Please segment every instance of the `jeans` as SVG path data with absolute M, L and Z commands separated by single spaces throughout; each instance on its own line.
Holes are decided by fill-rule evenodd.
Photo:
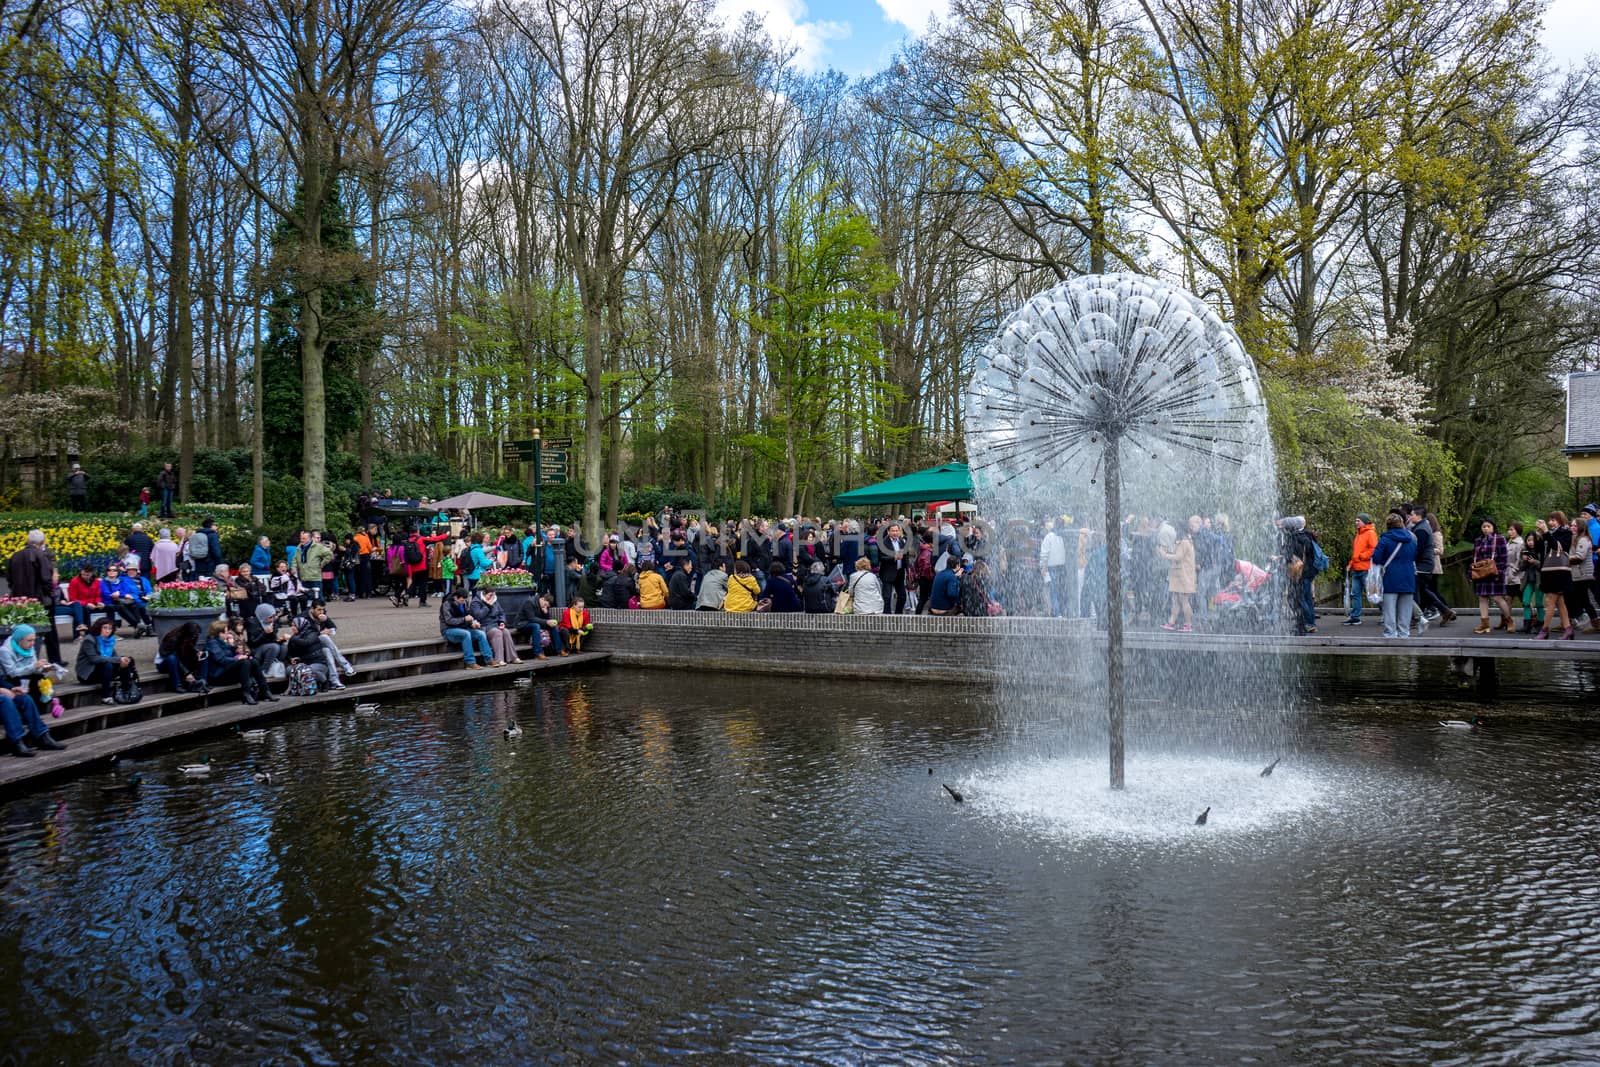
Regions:
M 1409 638 L 1414 602 L 1412 593 L 1393 593 L 1385 591 L 1382 596 L 1383 637 L 1392 638 Z
M 1047 567 L 1047 573 L 1050 580 L 1048 586 L 1052 615 L 1057 618 L 1072 615 L 1070 591 L 1067 586 L 1067 567 L 1064 565 Z
M 45 734 L 47 728 L 40 716 L 37 705 L 32 698 L 25 694 L 21 694 L 15 697 L 0 696 L 0 720 L 3 720 L 6 737 L 12 741 L 23 741 L 28 735 L 39 736 Z
M 319 579 L 315 581 L 306 581 L 302 580 L 302 585 L 305 591 L 305 595 L 308 603 L 324 599 L 322 581 Z
M 1314 577 L 1301 577 L 1299 581 L 1297 605 L 1300 617 L 1300 630 L 1307 630 L 1315 628 L 1317 620 L 1313 591 Z
M 442 636 L 448 641 L 462 646 L 464 665 L 474 664 L 474 651 L 486 661 L 492 659 L 486 634 L 480 629 L 470 629 L 463 627 L 450 627 L 443 631 Z
M 1348 571 L 1347 577 L 1350 602 L 1349 619 L 1359 621 L 1362 617 L 1365 595 L 1365 586 L 1368 571 Z
M 175 490 L 164 488 L 161 490 L 160 517 L 165 518 L 173 517 L 173 510 Z
M 74 494 L 70 496 L 70 510 L 73 512 L 87 512 L 87 504 L 86 495 Z
M 1413 598 L 1419 603 L 1419 610 L 1425 610 L 1431 607 L 1442 615 L 1449 612 L 1449 608 L 1437 591 L 1437 575 L 1430 573 L 1417 573 L 1417 591 Z

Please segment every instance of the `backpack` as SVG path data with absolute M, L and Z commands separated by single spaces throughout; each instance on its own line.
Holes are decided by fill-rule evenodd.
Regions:
M 523 552 L 520 539 L 513 538 L 505 542 L 506 568 L 520 568 L 523 564 Z
M 191 560 L 200 561 L 209 557 L 209 539 L 204 530 L 197 530 L 189 535 L 188 544 Z
M 1313 575 L 1322 573 L 1330 566 L 1330 562 L 1319 543 L 1313 541 L 1313 552 L 1310 563 Z
M 461 551 L 456 557 L 456 564 L 458 577 L 464 577 L 474 571 L 471 553 L 471 547 L 469 546 Z
M 423 561 L 423 555 L 415 540 L 408 540 L 405 545 L 404 550 L 404 560 L 408 566 L 415 566 L 420 565 Z
M 295 696 L 311 696 L 316 694 L 318 687 L 315 673 L 309 665 L 297 662 L 288 667 L 287 674 L 289 684 L 286 695 Z

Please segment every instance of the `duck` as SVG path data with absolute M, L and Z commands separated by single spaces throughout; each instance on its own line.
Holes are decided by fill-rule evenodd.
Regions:
M 943 789 L 950 794 L 956 804 L 960 804 L 964 802 L 964 798 L 962 794 L 947 784 L 942 784 Z
M 355 712 L 363 714 L 371 714 L 375 713 L 380 709 L 381 705 L 376 702 L 364 702 L 355 704 Z
M 510 725 L 504 729 L 503 733 L 508 740 L 515 739 L 522 736 L 523 730 L 517 722 L 512 721 Z
M 1477 730 L 1483 725 L 1481 717 L 1474 715 L 1470 721 L 1460 720 L 1439 720 L 1439 726 L 1446 729 L 1467 730 Z
M 136 772 L 125 781 L 115 783 L 104 787 L 102 791 L 109 794 L 136 793 L 143 782 L 143 775 Z
M 187 776 L 197 777 L 209 775 L 211 771 L 211 757 L 205 756 L 200 763 L 183 764 L 178 767 L 180 773 Z
M 252 774 L 252 781 L 264 784 L 273 784 L 274 778 L 271 772 L 263 771 L 257 771 Z
M 1201 812 L 1195 820 L 1195 826 L 1202 826 L 1207 825 L 1210 808 L 1209 806 Z
M 239 735 L 243 740 L 253 742 L 266 740 L 268 730 L 262 729 L 239 730 Z
M 1275 759 L 1260 772 L 1260 777 L 1264 778 L 1271 776 L 1274 770 L 1281 761 L 1281 757 Z

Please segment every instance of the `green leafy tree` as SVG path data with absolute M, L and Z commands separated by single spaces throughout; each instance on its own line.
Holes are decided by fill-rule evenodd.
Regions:
M 879 326 L 893 318 L 879 306 L 879 296 L 893 287 L 894 279 L 879 259 L 877 241 L 865 217 L 845 206 L 830 205 L 828 190 L 808 192 L 798 185 L 781 221 L 782 264 L 777 278 L 765 285 L 767 313 L 754 318 L 751 325 L 763 336 L 770 389 L 769 432 L 752 443 L 760 453 L 782 458 L 783 466 L 780 512 L 793 515 L 800 490 L 848 414 L 854 427 L 881 427 L 887 422 L 892 390 L 882 381 L 883 351 Z
M 368 398 L 357 377 L 365 351 L 379 344 L 380 320 L 364 257 L 359 253 L 338 186 L 335 182 L 322 203 L 320 243 L 322 266 L 314 283 L 322 289 L 322 332 L 328 343 L 323 359 L 325 425 L 328 436 L 336 442 L 359 429 Z M 264 394 L 260 399 L 270 467 L 279 471 L 302 474 L 304 402 L 297 308 L 303 295 L 296 232 L 286 224 L 280 224 L 273 237 L 273 261 L 279 276 L 268 311 L 268 336 L 262 350 Z

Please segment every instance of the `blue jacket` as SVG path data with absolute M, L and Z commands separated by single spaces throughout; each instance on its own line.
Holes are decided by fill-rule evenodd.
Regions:
M 944 612 L 950 611 L 959 605 L 961 581 L 953 568 L 948 567 L 935 575 L 929 601 L 929 607 Z
M 212 567 L 224 562 L 223 557 L 220 536 L 215 527 L 205 529 L 206 536 L 209 546 L 209 562 Z
M 1403 527 L 1386 530 L 1379 540 L 1372 557 L 1372 562 L 1383 567 L 1382 580 L 1383 593 L 1416 593 L 1416 581 L 1417 538 Z
M 252 570 L 255 575 L 263 577 L 270 574 L 272 563 L 270 551 L 258 543 L 253 549 L 249 560 Z
M 471 571 L 462 578 L 466 580 L 477 580 L 481 575 L 483 571 L 493 568 L 493 560 L 489 557 L 481 544 L 474 544 L 470 550 L 470 561 L 472 565 Z

